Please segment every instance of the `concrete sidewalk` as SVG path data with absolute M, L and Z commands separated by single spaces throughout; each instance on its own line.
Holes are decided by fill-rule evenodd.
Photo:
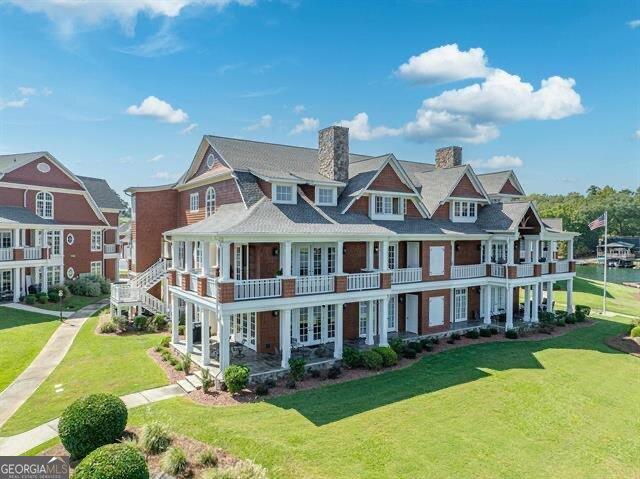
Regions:
M 55 438 L 58 434 L 58 428 L 59 418 L 55 419 L 30 430 L 13 436 L 0 438 L 0 456 L 19 455 L 51 439 Z M 186 394 L 185 391 L 176 384 L 165 386 L 123 396 L 121 398 L 129 409 Z
M 4 424 L 15 412 L 34 392 L 63 359 L 84 322 L 94 313 L 109 303 L 108 299 L 88 306 L 74 313 L 72 317 L 66 320 L 58 327 L 44 347 L 33 361 L 4 391 L 0 392 L 0 427 Z
M 10 308 L 34 313 L 60 317 L 60 311 L 56 311 L 39 308 L 32 306 L 20 303 L 6 303 L 1 306 Z M 72 311 L 62 311 L 63 318 L 68 318 L 72 317 L 76 313 Z

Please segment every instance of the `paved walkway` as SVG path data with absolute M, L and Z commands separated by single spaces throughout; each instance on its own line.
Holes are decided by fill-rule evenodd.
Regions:
M 34 392 L 63 359 L 80 329 L 89 316 L 109 303 L 108 299 L 88 306 L 74 313 L 72 317 L 66 320 L 58 327 L 44 347 L 33 361 L 4 391 L 0 392 L 0 427 L 4 424 L 15 412 Z
M 1 306 L 24 311 L 41 314 L 54 316 L 59 317 L 60 315 L 60 311 L 49 310 L 36 307 L 20 303 L 6 303 Z M 69 318 L 77 314 L 72 311 L 63 311 L 61 315 L 65 318 Z
M 19 455 L 45 442 L 54 438 L 58 435 L 58 428 L 59 418 L 55 419 L 23 433 L 8 437 L 0 437 L 0 456 Z M 176 384 L 165 386 L 123 396 L 121 398 L 129 408 L 137 407 L 178 396 L 186 394 L 184 390 Z

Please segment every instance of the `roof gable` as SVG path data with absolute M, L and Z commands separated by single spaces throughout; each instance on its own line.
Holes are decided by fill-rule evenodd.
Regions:
M 99 208 L 104 209 L 111 209 L 122 210 L 126 209 L 126 205 L 119 196 L 109 185 L 104 179 L 90 177 L 78 176 L 78 177 L 82 182 L 90 195 Z
M 50 154 L 43 152 L 43 153 L 12 155 L 6 155 L 4 158 L 4 167 L 1 173 L 0 180 L 7 182 L 34 185 L 43 187 L 60 188 L 79 190 L 85 189 L 81 181 Z
M 472 182 L 469 176 L 469 172 L 466 172 L 460 179 L 457 184 L 452 191 L 449 196 L 459 198 L 481 198 L 486 199 L 484 194 L 480 192 L 476 186 Z
M 500 191 L 501 194 L 506 194 L 513 195 L 522 196 L 524 193 L 516 188 L 516 187 L 513 183 L 511 178 L 510 179 L 509 177 L 503 186 Z

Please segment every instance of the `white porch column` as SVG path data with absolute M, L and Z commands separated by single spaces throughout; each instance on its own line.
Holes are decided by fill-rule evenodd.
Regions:
M 231 315 L 227 314 L 217 314 L 218 327 L 219 351 L 219 367 L 222 372 L 229 366 L 230 360 L 230 337 L 231 319 Z
M 552 312 L 554 311 L 553 301 L 554 301 L 553 285 L 554 283 L 553 281 L 549 281 L 547 284 L 547 311 Z
M 538 284 L 534 284 L 531 288 L 532 288 L 532 297 L 531 316 L 531 320 L 534 324 L 538 322 L 538 315 L 539 293 L 539 289 Z
M 178 262 L 179 252 L 178 254 L 179 249 L 178 245 L 179 245 L 178 241 L 172 238 L 171 245 L 171 250 L 172 266 L 174 269 L 178 269 Z
M 193 353 L 193 304 L 189 302 L 186 302 L 185 307 L 185 327 L 186 349 L 187 353 Z
M 17 228 L 13 230 L 13 246 L 14 248 L 18 248 L 22 246 L 21 241 L 21 237 L 20 230 L 21 229 Z
M 512 265 L 510 264 L 514 264 L 514 242 L 512 238 L 508 238 L 507 243 L 507 264 Z
M 172 331 L 171 329 L 172 337 L 172 343 L 177 343 L 179 338 L 179 298 L 175 295 L 171 294 L 171 323 Z
M 567 258 L 569 261 L 573 261 L 574 257 L 573 239 L 571 239 L 567 241 Z
M 379 346 L 388 346 L 388 310 L 389 300 L 390 300 L 388 296 L 384 296 L 381 302 L 379 302 L 381 310 L 379 313 L 379 323 L 378 327 L 379 335 Z
M 338 241 L 336 247 L 336 256 L 335 273 L 340 275 L 343 274 L 343 256 L 344 242 L 342 241 Z
M 539 261 L 539 257 L 540 243 L 539 239 L 535 239 L 533 242 L 533 248 L 532 261 L 533 263 L 537 263 Z
M 375 309 L 374 311 L 375 303 L 372 299 L 368 303 L 368 309 L 367 328 L 366 341 L 366 345 L 374 345 L 374 325 Z
M 551 241 L 550 244 L 550 261 L 557 261 L 556 255 L 557 251 L 557 241 Z
M 531 286 L 529 285 L 525 285 L 524 287 L 523 285 L 524 291 L 524 320 L 527 321 L 531 321 L 531 317 L 530 296 Z
M 193 242 L 191 241 L 185 241 L 185 263 L 184 270 L 188 272 L 190 272 L 193 268 Z
M 230 260 L 231 256 L 230 251 L 230 244 L 227 240 L 223 242 L 220 242 L 220 257 L 219 259 L 221 268 L 220 273 L 220 278 L 223 282 L 230 279 Z
M 484 312 L 485 310 L 484 319 L 484 324 L 491 325 L 492 301 L 492 287 L 489 285 L 484 286 L 485 290 L 484 299 Z
M 20 295 L 21 291 L 20 268 L 14 268 L 13 271 L 13 302 L 19 302 Z
M 492 240 L 490 239 L 485 242 L 485 263 L 487 263 L 488 264 L 492 262 Z
M 513 295 L 514 289 L 511 285 L 506 288 L 507 292 L 506 297 L 506 316 L 505 329 L 508 330 L 513 328 Z
M 282 309 L 280 312 L 280 336 L 282 339 L 281 349 L 282 353 L 281 364 L 281 368 L 289 368 L 289 360 L 291 356 L 291 309 Z
M 48 286 L 49 288 L 48 279 L 48 267 L 44 266 L 42 267 L 41 276 L 41 280 L 42 290 L 43 292 L 48 293 Z
M 380 242 L 379 257 L 379 269 L 382 271 L 388 271 L 388 260 L 389 242 L 386 240 Z
M 284 248 L 282 252 L 283 256 L 282 268 L 284 277 L 290 277 L 292 274 L 292 241 L 286 241 L 282 244 Z
M 335 326 L 334 349 L 334 359 L 342 359 L 343 351 L 343 319 L 344 303 L 339 303 L 335 305 Z
M 211 263 L 210 246 L 210 242 L 206 241 L 201 241 L 202 255 L 202 265 L 201 276 L 209 276 L 211 272 Z
M 208 366 L 210 363 L 210 323 L 209 319 L 210 313 L 208 309 L 202 308 L 200 313 L 201 317 L 201 366 Z
M 375 243 L 372 241 L 368 241 L 367 244 L 367 257 L 366 266 L 367 270 L 373 270 L 374 268 L 374 255 Z
M 567 280 L 566 289 L 566 294 L 567 298 L 566 302 L 567 312 L 568 313 L 570 314 L 574 312 L 573 299 L 573 280 L 572 278 Z

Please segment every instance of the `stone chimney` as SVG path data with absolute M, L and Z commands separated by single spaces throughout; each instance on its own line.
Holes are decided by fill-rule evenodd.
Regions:
M 348 128 L 339 126 L 330 126 L 319 131 L 319 144 L 318 151 L 319 173 L 330 179 L 346 183 L 348 180 L 349 158 L 349 132 Z
M 462 148 L 458 146 L 449 146 L 437 149 L 436 148 L 435 159 L 435 164 L 436 168 L 449 168 L 462 165 Z

